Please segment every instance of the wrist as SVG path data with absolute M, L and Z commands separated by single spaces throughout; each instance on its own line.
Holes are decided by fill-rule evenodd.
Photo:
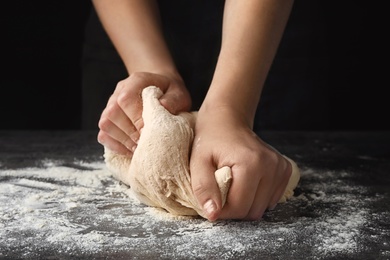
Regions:
M 160 60 L 156 58 L 152 58 L 153 61 L 149 61 L 152 59 L 146 59 L 143 57 L 139 57 L 136 62 L 125 62 L 126 67 L 129 74 L 130 75 L 137 72 L 146 72 L 166 76 L 170 78 L 183 80 L 182 79 L 174 63 L 170 61 L 168 61 Z
M 132 69 L 134 70 L 129 70 L 129 75 L 142 74 L 152 74 L 164 77 L 165 78 L 170 80 L 168 81 L 174 82 L 179 85 L 185 87 L 185 84 L 183 79 L 177 70 L 166 67 L 165 68 L 145 67 L 140 67 L 136 68 Z
M 211 97 L 206 97 L 198 113 L 199 114 L 198 118 L 201 120 L 204 117 L 213 117 L 217 118 L 219 122 L 227 123 L 227 121 L 231 122 L 232 121 L 239 125 L 246 126 L 252 129 L 254 122 L 254 116 L 244 107 L 240 104 L 233 101 L 221 98 L 217 98 L 215 99 Z
M 261 88 L 247 83 L 242 82 L 235 85 L 230 83 L 234 81 L 227 82 L 225 81 L 220 84 L 213 84 L 211 85 L 204 101 L 201 108 L 209 113 L 216 111 L 222 112 L 223 111 L 228 113 L 233 116 L 239 117 L 251 127 L 253 126 L 254 119 L 260 95 Z

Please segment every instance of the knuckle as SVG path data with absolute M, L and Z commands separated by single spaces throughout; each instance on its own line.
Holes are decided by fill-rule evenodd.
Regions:
M 250 164 L 257 164 L 263 160 L 264 160 L 264 156 L 266 156 L 266 155 L 263 151 L 259 151 L 250 147 L 242 147 L 243 150 L 239 152 L 241 153 L 239 154 L 244 154 L 246 159 L 245 160 Z
M 260 160 L 265 160 L 270 163 L 274 165 L 277 164 L 280 159 L 278 154 L 275 152 L 268 150 L 262 150 L 264 151 L 259 154 L 260 159 L 259 157 Z
M 116 113 L 117 109 L 117 106 L 114 104 L 108 104 L 104 111 L 103 111 L 102 115 L 103 119 L 105 117 L 109 118 L 114 117 L 112 116 Z
M 120 107 L 125 107 L 129 105 L 131 101 L 132 98 L 130 92 L 124 92 L 120 94 L 119 95 L 117 101 Z
M 122 80 L 118 82 L 116 86 L 116 90 L 119 91 L 121 91 L 126 85 L 126 80 Z
M 207 191 L 201 183 L 195 183 L 195 184 L 193 183 L 192 187 L 194 195 L 199 199 L 203 198 L 205 195 Z
M 101 131 L 100 130 L 97 136 L 97 141 L 101 144 L 105 144 L 108 138 L 108 136 L 105 132 Z
M 101 118 L 98 123 L 98 126 L 101 130 L 99 134 L 102 133 L 103 130 L 104 131 L 108 131 L 108 130 L 110 127 L 111 121 L 107 118 Z
M 135 107 L 142 107 L 142 101 L 141 94 L 131 91 L 127 91 L 119 94 L 117 100 L 117 104 L 122 110 L 127 109 L 132 106 Z
M 195 197 L 201 205 L 205 204 L 207 200 L 208 200 L 212 197 L 210 193 L 209 189 L 208 189 L 203 185 L 199 183 L 194 185 L 193 186 L 193 192 Z

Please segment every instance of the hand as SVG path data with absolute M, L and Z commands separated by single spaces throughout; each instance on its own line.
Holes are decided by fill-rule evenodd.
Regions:
M 213 111 L 204 111 L 200 109 L 198 115 L 190 164 L 192 187 L 196 197 L 205 210 L 205 214 L 210 221 L 218 219 L 234 219 L 255 220 L 260 219 L 267 208 L 275 207 L 286 187 L 292 171 L 291 164 L 280 154 L 261 140 L 242 119 L 243 117 L 228 108 L 223 108 Z M 233 180 L 230 188 L 225 206 L 221 207 L 221 196 L 214 175 L 214 171 L 224 166 L 230 166 L 232 170 Z
M 142 99 L 141 94 L 143 89 L 151 85 L 159 87 L 164 93 L 160 100 L 161 104 L 169 111 L 173 114 L 183 111 L 189 110 L 191 105 L 191 98 L 180 77 L 176 76 L 168 76 L 143 72 L 138 72 L 133 74 L 124 80 L 119 82 L 113 94 L 109 99 L 106 107 L 102 112 L 99 124 L 98 142 L 115 152 L 123 155 L 132 156 L 137 144 L 143 124 L 142 115 Z

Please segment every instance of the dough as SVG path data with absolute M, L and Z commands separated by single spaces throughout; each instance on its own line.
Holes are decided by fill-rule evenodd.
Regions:
M 134 193 L 141 202 L 147 205 L 164 209 L 174 215 L 198 215 L 205 217 L 192 191 L 189 167 L 189 158 L 194 135 L 193 131 L 196 119 L 196 112 L 183 112 L 178 115 L 172 115 L 160 104 L 159 99 L 162 94 L 161 90 L 154 86 L 149 86 L 142 91 L 144 127 L 132 159 L 112 152 L 105 147 L 104 157 L 106 165 L 115 178 L 130 186 Z M 232 179 L 231 169 L 225 166 L 215 172 L 215 177 L 221 192 L 223 204 L 225 203 Z M 299 170 L 295 163 L 289 159 L 293 166 L 293 173 L 284 195 L 279 202 L 284 202 L 293 195 L 293 191 L 299 182 Z
M 202 210 L 197 201 L 192 191 L 189 169 L 189 156 L 194 136 L 193 130 L 195 123 L 195 113 L 189 113 L 185 112 L 178 115 L 172 115 L 161 105 L 158 99 L 162 94 L 161 90 L 156 87 L 152 86 L 147 88 L 142 92 L 143 106 L 143 113 L 144 127 L 137 146 L 132 158 L 116 154 L 106 148 L 104 156 L 107 167 L 112 171 L 114 176 L 118 179 L 131 187 L 134 193 L 141 202 L 147 205 L 162 208 L 175 215 L 202 215 Z M 232 178 L 230 167 L 223 167 L 215 172 L 216 178 L 221 191 L 222 198 L 226 199 L 227 194 Z

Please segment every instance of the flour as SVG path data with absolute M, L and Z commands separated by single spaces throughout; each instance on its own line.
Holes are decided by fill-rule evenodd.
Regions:
M 357 256 L 365 249 L 361 244 L 362 239 L 369 237 L 371 243 L 380 245 L 382 249 L 379 253 L 383 258 L 389 257 L 388 232 L 384 226 L 373 227 L 369 224 L 373 219 L 385 221 L 389 216 L 387 212 L 371 214 L 370 205 L 380 200 L 380 196 L 368 196 L 365 187 L 349 184 L 354 174 L 347 172 L 320 171 L 302 167 L 299 191 L 288 203 L 278 205 L 275 210 L 267 212 L 262 220 L 257 222 L 223 221 L 210 222 L 201 218 L 193 217 L 175 217 L 160 210 L 140 204 L 132 194 L 131 189 L 115 180 L 106 169 L 103 162 L 86 163 L 80 162 L 65 166 L 58 162 L 46 161 L 43 168 L 29 168 L 13 170 L 0 170 L 0 257 L 13 256 L 17 252 L 17 258 L 35 259 L 41 256 L 95 257 L 104 256 L 115 256 L 125 258 L 130 255 L 135 258 L 186 259 L 228 259 L 235 258 L 256 259 L 259 255 L 270 256 L 277 258 L 287 254 L 293 259 L 301 259 L 302 250 L 306 249 L 309 258 L 320 259 L 337 256 Z
M 146 205 L 161 208 L 175 215 L 182 216 L 195 216 L 199 215 L 210 220 L 206 209 L 208 204 L 200 205 L 192 189 L 191 182 L 189 155 L 191 151 L 194 135 L 194 131 L 197 119 L 197 110 L 191 113 L 185 112 L 174 115 L 161 105 L 159 99 L 164 93 L 155 86 L 150 86 L 142 90 L 143 110 L 142 115 L 144 126 L 132 158 L 111 151 L 108 147 L 104 147 L 104 158 L 108 169 L 112 172 L 114 177 L 130 186 L 140 201 Z M 216 170 L 214 174 L 216 183 L 220 191 L 221 206 L 224 207 L 233 178 L 232 169 L 227 164 Z M 278 202 L 283 203 L 292 197 L 300 178 L 300 170 L 294 161 L 285 156 L 291 165 L 292 172 L 284 192 Z M 199 138 L 195 147 L 198 147 L 200 140 Z M 208 202 L 214 203 L 210 199 Z

